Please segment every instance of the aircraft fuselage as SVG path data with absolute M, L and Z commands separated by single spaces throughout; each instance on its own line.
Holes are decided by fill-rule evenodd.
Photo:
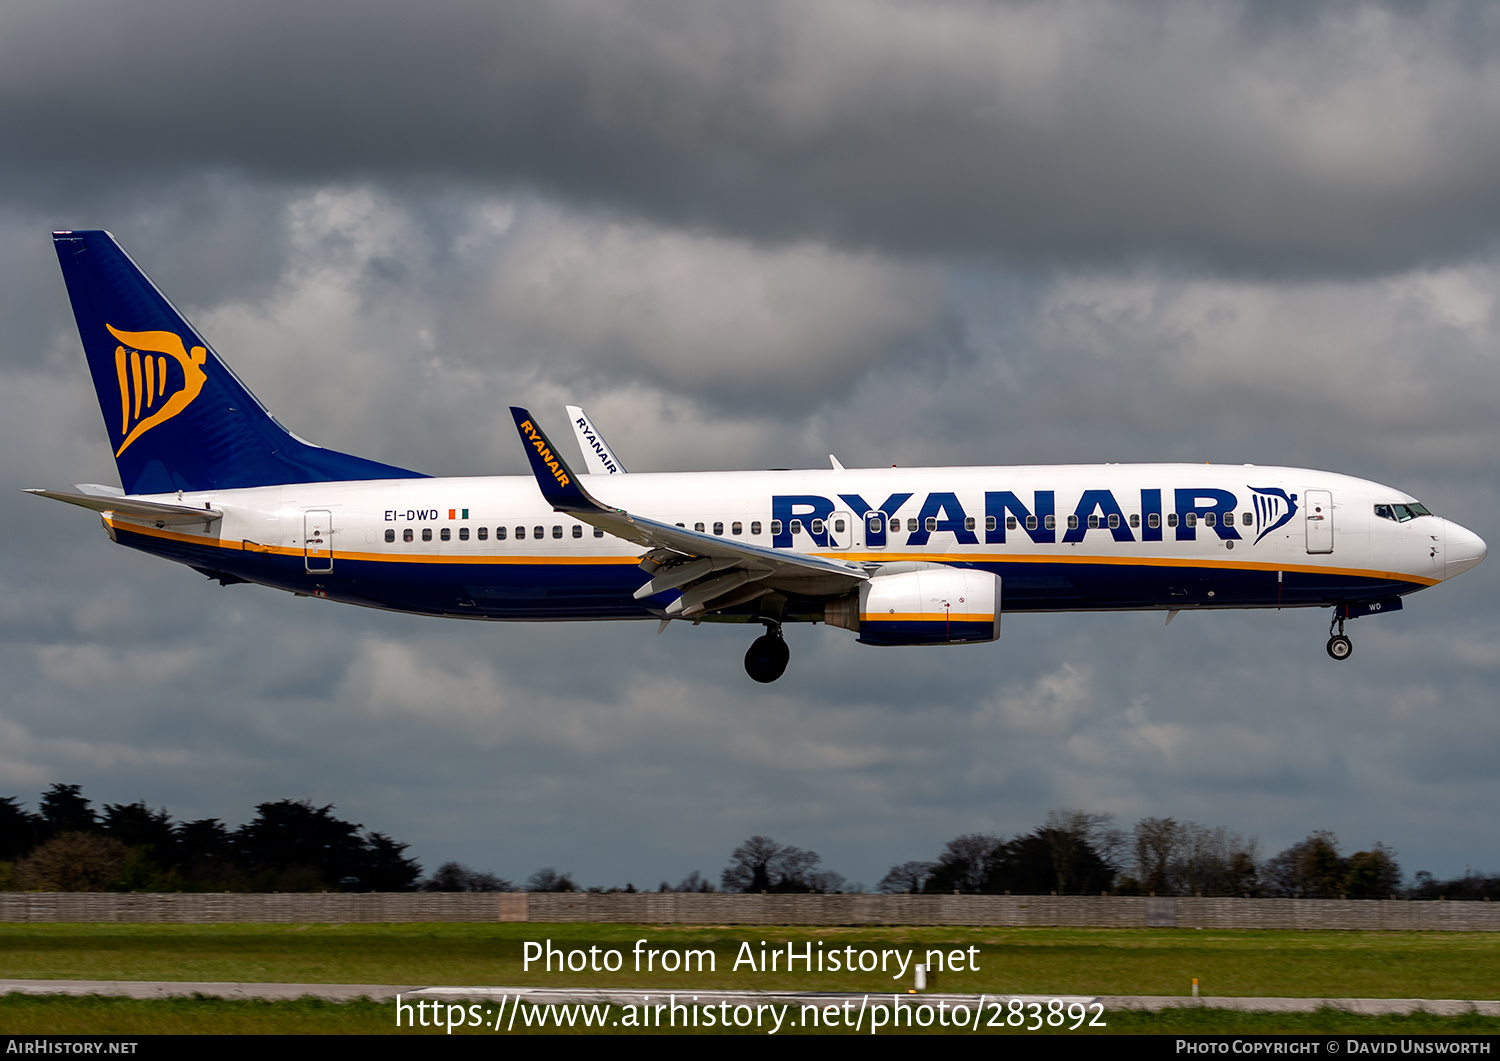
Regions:
M 1400 491 L 1349 476 L 1290 468 L 1195 465 L 1102 465 L 672 473 L 581 477 L 603 503 L 738 542 L 876 565 L 923 562 L 989 570 L 1001 578 L 1004 611 L 1066 611 L 1292 607 L 1381 601 L 1432 585 L 1478 562 L 1484 544 L 1470 532 L 1434 515 L 1391 519 L 1375 509 L 1416 503 Z M 641 548 L 551 509 L 530 476 L 380 480 L 151 495 L 152 500 L 222 511 L 223 518 L 205 527 L 154 526 L 149 520 L 111 516 L 106 519 L 117 542 L 220 575 L 355 604 L 436 615 L 499 620 L 660 618 L 676 590 L 636 601 Z M 786 618 L 822 619 L 816 586 L 798 585 Z M 754 602 L 705 619 L 734 620 L 754 615 Z

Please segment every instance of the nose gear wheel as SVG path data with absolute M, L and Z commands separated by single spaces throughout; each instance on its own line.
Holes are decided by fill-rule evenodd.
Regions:
M 1326 651 L 1332 659 L 1340 661 L 1348 659 L 1352 653 L 1352 640 L 1344 634 L 1344 619 L 1340 613 L 1340 609 L 1336 608 L 1333 619 L 1330 623 L 1330 637 L 1326 646 Z M 1336 626 L 1338 633 L 1333 633 Z

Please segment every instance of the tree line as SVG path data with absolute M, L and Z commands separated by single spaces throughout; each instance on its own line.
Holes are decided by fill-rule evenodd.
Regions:
M 13 890 L 70 891 L 410 891 L 421 876 L 421 867 L 403 854 L 408 845 L 333 816 L 333 805 L 317 807 L 309 801 L 287 799 L 259 804 L 254 819 L 232 830 L 216 817 L 176 823 L 167 811 L 144 804 L 107 804 L 98 813 L 78 786 L 58 783 L 42 795 L 37 813 L 27 811 L 13 797 L 0 797 L 0 889 Z
M 1112 816 L 1075 810 L 1052 811 L 1041 827 L 1006 840 L 989 833 L 966 834 L 949 841 L 934 861 L 910 861 L 892 867 L 878 888 L 887 893 L 1085 894 L 1337 898 L 1500 898 L 1500 877 L 1467 877 L 1444 882 L 1419 872 L 1415 887 L 1406 889 L 1395 852 L 1380 842 L 1345 856 L 1334 833 L 1318 830 L 1270 858 L 1261 859 L 1257 842 L 1229 829 L 1169 818 L 1141 818 L 1128 833 L 1114 826 Z
M 404 854 L 409 845 L 334 816 L 334 806 L 289 799 L 257 804 L 255 818 L 234 829 L 215 818 L 179 822 L 142 802 L 94 807 L 77 785 L 54 784 L 41 796 L 38 812 L 29 812 L 13 797 L 0 797 L 0 890 L 71 891 L 273 891 L 637 892 L 635 885 L 580 887 L 572 873 L 544 866 L 519 886 L 508 879 L 449 861 L 424 879 L 420 863 Z M 1345 856 L 1332 832 L 1316 831 L 1272 857 L 1261 859 L 1256 841 L 1231 830 L 1168 818 L 1143 818 L 1128 831 L 1115 827 L 1111 815 L 1057 809 L 1039 827 L 1006 839 L 991 833 L 968 833 L 949 840 L 934 860 L 895 864 L 876 887 L 882 893 L 1197 895 L 1500 900 L 1500 876 L 1471 875 L 1444 881 L 1422 871 L 1406 889 L 1395 852 L 1380 842 Z M 825 866 L 817 853 L 756 834 L 734 848 L 716 883 L 695 870 L 675 885 L 661 881 L 658 892 L 831 893 L 865 890 Z

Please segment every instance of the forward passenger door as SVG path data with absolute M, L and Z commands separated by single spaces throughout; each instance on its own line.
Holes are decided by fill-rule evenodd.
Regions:
M 1325 554 L 1332 553 L 1334 548 L 1333 505 L 1330 491 L 1322 490 L 1305 490 L 1303 500 L 1306 534 L 1306 551 L 1311 554 Z

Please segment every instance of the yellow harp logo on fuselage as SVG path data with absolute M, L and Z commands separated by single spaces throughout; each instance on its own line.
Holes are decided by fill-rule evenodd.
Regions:
M 200 394 L 207 377 L 202 368 L 208 351 L 200 345 L 187 350 L 179 335 L 164 331 L 127 332 L 106 324 L 108 330 L 122 345 L 114 351 L 121 402 L 121 433 L 123 439 L 115 454 L 118 458 L 139 436 L 183 411 Z M 169 357 L 176 362 L 182 377 L 182 385 L 168 394 Z

